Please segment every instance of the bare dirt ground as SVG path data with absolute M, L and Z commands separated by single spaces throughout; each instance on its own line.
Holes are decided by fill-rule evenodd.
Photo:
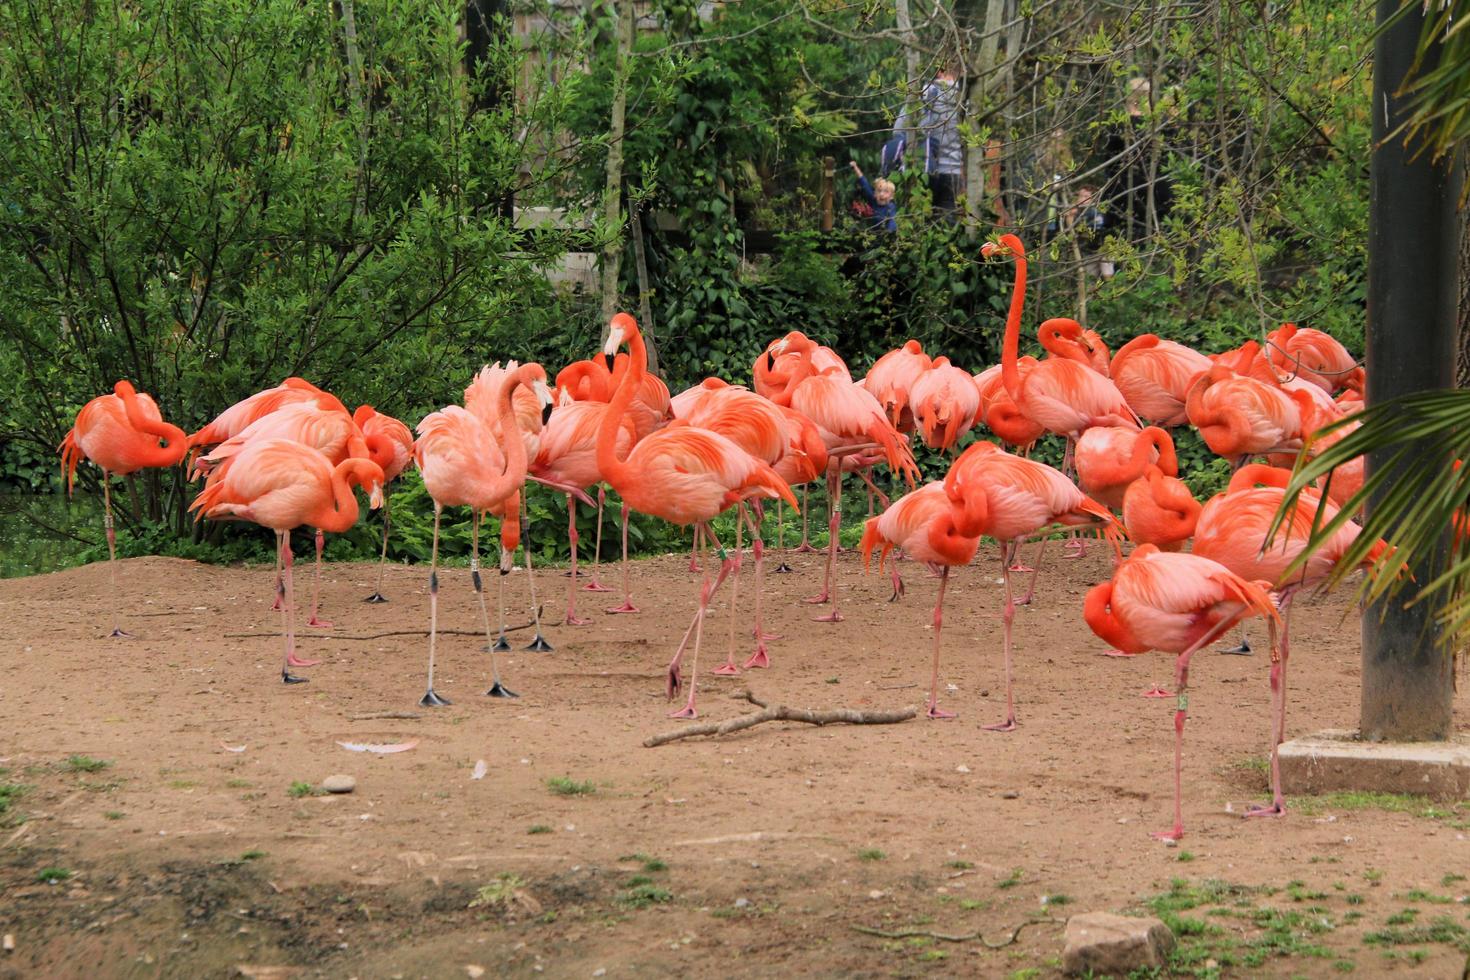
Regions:
M 1185 763 L 1185 841 L 1171 849 L 1148 837 L 1170 821 L 1173 701 L 1141 699 L 1145 687 L 1171 683 L 1171 657 L 1106 658 L 1079 615 L 1083 592 L 1109 572 L 1103 551 L 1046 568 L 1036 604 L 1017 615 L 1018 732 L 982 732 L 1003 714 L 997 561 L 988 547 L 981 565 L 955 573 L 945 617 L 949 721 L 858 727 L 766 724 L 730 737 L 642 748 L 644 738 L 682 724 L 666 718 L 662 670 L 695 605 L 686 557 L 641 561 L 633 574 L 641 616 L 604 616 L 616 593 L 583 596 L 592 626 L 558 627 L 565 579 L 555 571 L 540 578 L 553 654 L 524 653 L 525 631 L 501 669 L 521 700 L 489 701 L 482 641 L 463 632 L 441 638 L 438 689 L 453 707 L 421 710 L 428 614 L 425 569 L 390 568 L 386 605 L 367 605 L 372 565 L 329 567 L 323 604 L 336 629 L 304 638 L 305 654 L 324 658 L 306 685 L 282 686 L 269 571 L 148 558 L 123 563 L 117 593 L 134 640 L 110 641 L 106 565 L 0 583 L 6 669 L 0 684 L 0 788 L 0 857 L 0 927 L 16 947 L 0 954 L 0 976 L 270 976 L 269 965 L 325 977 L 573 976 L 1058 976 L 1065 917 L 1079 911 L 1167 912 L 1184 932 L 1177 974 L 1459 977 L 1469 942 L 1470 808 L 1344 798 L 1297 799 L 1285 820 L 1242 821 L 1243 803 L 1263 796 L 1268 730 L 1267 658 L 1201 654 L 1195 661 Z M 773 668 L 715 679 L 728 615 L 723 604 L 706 633 L 701 714 L 717 720 L 755 709 L 729 695 L 748 686 L 768 701 L 813 708 L 887 709 L 923 704 L 935 579 L 909 563 L 905 601 L 887 604 L 888 582 L 843 555 L 846 623 L 818 625 L 799 598 L 818 589 L 820 559 L 800 555 L 795 574 L 767 577 Z M 1345 597 L 1298 603 L 1288 735 L 1356 726 L 1358 630 Z M 480 621 L 464 569 L 442 574 L 440 626 L 472 632 Z M 339 772 L 358 780 L 351 796 L 290 795 L 290 787 Z M 337 742 L 410 742 L 416 749 L 382 757 L 345 751 Z M 964 941 L 868 935 L 854 927 L 975 936 Z M 509 576 L 513 623 L 525 621 L 524 572 Z

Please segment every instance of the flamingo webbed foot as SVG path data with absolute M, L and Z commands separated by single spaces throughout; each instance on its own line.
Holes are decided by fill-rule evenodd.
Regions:
M 309 679 L 291 674 L 284 667 L 281 674 L 283 683 L 290 685 L 297 684 L 309 683 Z
M 322 620 L 316 617 L 313 617 L 306 622 L 307 627 L 322 629 L 332 629 L 334 624 L 330 621 Z
M 525 649 L 532 652 L 551 652 L 555 649 L 546 641 L 542 635 L 538 632 L 533 640 Z
M 109 635 L 110 638 L 130 639 L 134 638 L 134 634 L 130 633 L 119 628 L 115 628 Z
M 1176 842 L 1185 836 L 1181 825 L 1176 826 L 1167 831 L 1153 832 L 1149 836 L 1155 840 L 1166 841 L 1172 841 Z
M 519 698 L 519 694 L 508 689 L 497 679 L 490 689 L 486 691 L 486 697 L 509 699 Z
M 1173 696 L 1169 691 L 1157 685 L 1155 685 L 1140 695 L 1141 697 L 1154 699 L 1163 698 L 1168 698 Z
M 818 550 L 807 542 L 804 541 L 794 550 L 798 553 L 817 553 Z
M 604 592 L 613 591 L 608 587 L 603 585 L 595 579 L 594 579 L 582 586 L 583 591 L 600 592 Z
M 982 726 L 983 730 L 995 732 L 1007 733 L 1014 731 L 1019 727 L 1014 717 L 1010 717 L 1005 722 Z
M 929 719 L 938 720 L 945 720 L 957 718 L 957 713 L 939 709 L 937 703 L 929 705 L 924 715 Z
M 1130 659 L 1140 655 L 1138 654 L 1115 649 L 1108 649 L 1099 654 L 1103 656 L 1122 659 Z
M 439 695 L 432 688 L 428 688 L 418 704 L 423 707 L 439 707 L 451 705 L 451 701 Z
M 364 598 L 362 601 L 367 603 L 376 604 L 386 603 L 390 600 L 380 592 L 376 591 L 371 595 Z
M 773 570 L 776 573 L 785 574 L 790 573 L 794 570 L 787 563 L 783 561 Z
M 822 616 L 813 617 L 813 622 L 834 623 L 844 622 L 845 618 L 840 612 L 834 609 L 831 613 L 826 614 Z
M 806 597 L 803 601 L 808 604 L 824 604 L 830 601 L 831 597 L 829 592 L 824 592 L 815 596 Z
M 320 664 L 321 660 L 304 660 L 297 657 L 294 651 L 287 654 L 286 662 L 289 667 L 311 667 Z
M 582 626 L 591 624 L 590 619 L 568 614 L 564 621 L 564 625 L 573 626 Z
M 627 600 L 621 606 L 608 608 L 605 611 L 610 614 L 635 614 L 640 612 L 639 608 L 632 604 L 631 600 Z
M 1018 563 L 1010 565 L 1008 570 L 1012 573 L 1018 573 L 1022 574 L 1034 572 L 1034 568 Z
M 1254 804 L 1248 807 L 1244 814 L 1244 818 L 1269 817 L 1284 817 L 1287 812 L 1284 802 L 1274 802 L 1270 804 Z
M 669 713 L 667 717 L 678 719 L 696 719 L 698 716 L 693 703 L 687 704 L 682 708 Z
M 769 668 L 770 664 L 768 653 L 764 643 L 760 643 L 752 656 L 748 659 L 744 665 L 745 669 L 762 669 Z
M 506 636 L 502 632 L 488 651 L 498 653 L 511 651 L 511 647 Z
M 1223 654 L 1248 656 L 1253 654 L 1253 650 L 1247 640 L 1243 640 L 1240 644 L 1234 647 L 1220 649 L 1219 653 Z
M 724 664 L 712 670 L 711 673 L 715 675 L 726 676 L 735 676 L 739 674 L 739 669 L 732 661 Z

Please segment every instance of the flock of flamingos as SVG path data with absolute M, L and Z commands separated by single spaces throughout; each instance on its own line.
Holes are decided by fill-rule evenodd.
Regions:
M 623 501 L 624 602 L 609 613 L 636 613 L 627 588 L 627 517 L 630 509 L 688 526 L 716 551 L 698 590 L 698 607 L 666 672 L 670 699 L 687 683 L 687 700 L 675 717 L 694 718 L 698 657 L 710 601 L 728 576 L 737 602 L 744 532 L 751 532 L 756 575 L 755 650 L 745 669 L 770 665 L 761 618 L 762 501 L 798 506 L 792 488 L 826 476 L 830 527 L 824 588 L 808 602 L 832 605 L 821 621 L 839 622 L 835 568 L 843 473 L 857 471 L 885 506 L 865 523 L 863 559 L 896 551 L 938 573 L 928 718 L 954 717 L 938 707 L 942 607 L 950 568 L 971 563 L 983 535 L 998 541 L 1006 595 L 1003 609 L 1006 716 L 992 731 L 1016 728 L 1012 683 L 1012 623 L 1017 600 L 1010 582 L 1017 561 L 1022 540 L 1045 540 L 1061 526 L 1092 529 L 1115 551 L 1114 576 L 1088 591 L 1082 613 L 1090 628 L 1123 656 L 1155 649 L 1175 653 L 1175 824 L 1158 837 L 1182 836 L 1180 771 L 1190 656 L 1257 614 L 1271 623 L 1272 801 L 1250 815 L 1284 814 L 1276 747 L 1283 739 L 1290 614 L 1296 592 L 1320 584 L 1359 530 L 1351 521 L 1293 572 L 1319 508 L 1327 518 L 1362 482 L 1361 461 L 1339 468 L 1320 495 L 1302 494 L 1296 514 L 1270 535 L 1295 455 L 1346 435 L 1344 426 L 1314 440 L 1317 430 L 1362 408 L 1363 370 L 1340 344 L 1324 333 L 1287 324 L 1259 343 L 1214 356 L 1144 333 L 1111 355 L 1096 334 L 1067 319 L 1049 319 L 1039 327 L 1045 359 L 1017 356 L 1026 280 L 1025 250 L 1014 234 L 981 247 L 984 258 L 1013 258 L 1015 278 L 1000 364 L 974 376 L 911 342 L 883 356 L 856 382 L 838 354 L 796 331 L 772 343 L 754 364 L 753 390 L 712 378 L 676 396 L 646 370 L 646 349 L 632 316 L 614 315 L 604 353 L 559 372 L 554 393 L 539 364 L 486 367 L 467 386 L 463 402 L 426 416 L 413 436 L 405 424 L 364 406 L 351 414 L 338 399 L 295 377 L 235 404 L 192 436 L 163 421 L 154 401 L 124 381 L 83 407 L 61 447 L 69 483 L 82 456 L 102 468 L 108 544 L 115 559 L 108 476 L 188 461 L 206 483 L 190 508 L 203 518 L 247 520 L 272 529 L 277 537 L 277 599 L 283 613 L 285 683 L 302 682 L 290 669 L 313 665 L 295 654 L 290 531 L 314 527 L 319 567 L 322 532 L 342 533 L 359 518 L 354 484 L 381 506 L 384 487 L 414 461 L 435 504 L 426 706 L 449 703 L 434 691 L 440 514 L 445 506 L 468 506 L 473 514 L 472 576 L 488 641 L 492 638 L 478 560 L 482 516 L 499 515 L 504 573 L 519 542 L 523 487 L 528 478 L 566 493 L 572 558 L 566 625 L 578 625 L 575 506 L 593 486 L 609 485 Z M 1195 425 L 1210 448 L 1237 466 L 1228 489 L 1201 505 L 1179 479 L 1169 427 Z M 984 425 L 1001 441 L 977 440 L 956 457 L 943 479 L 920 485 L 909 438 L 948 452 L 966 431 Z M 1066 438 L 1062 470 L 1026 458 L 1031 446 L 1048 433 Z M 867 475 L 879 463 L 903 478 L 911 491 L 889 504 Z M 733 551 L 718 541 L 709 522 L 732 507 L 737 511 Z M 492 697 L 516 697 L 500 680 L 493 651 L 506 649 L 502 588 L 500 638 L 491 644 Z M 733 614 L 726 658 L 715 674 L 736 674 Z M 890 565 L 895 599 L 904 593 L 896 561 Z M 693 664 L 686 675 L 680 665 L 692 636 Z M 315 588 L 310 625 L 331 626 L 318 619 Z

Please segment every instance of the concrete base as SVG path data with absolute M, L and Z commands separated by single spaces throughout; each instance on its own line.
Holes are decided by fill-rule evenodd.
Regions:
M 1354 731 L 1331 730 L 1282 743 L 1279 753 L 1283 790 L 1286 795 L 1317 794 L 1344 790 L 1418 794 L 1445 802 L 1470 797 L 1470 735 L 1462 734 L 1447 742 L 1375 743 L 1360 741 Z

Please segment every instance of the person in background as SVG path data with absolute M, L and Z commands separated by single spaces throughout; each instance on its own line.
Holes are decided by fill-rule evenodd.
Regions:
M 868 220 L 870 229 L 887 232 L 897 232 L 896 220 L 897 206 L 894 199 L 895 187 L 892 182 L 881 177 L 871 184 L 856 161 L 850 161 L 850 166 L 857 179 L 859 193 L 872 209 L 872 215 Z
M 959 135 L 960 89 L 953 66 L 945 65 L 939 69 L 933 82 L 925 87 L 922 94 L 922 114 L 919 127 L 924 137 L 925 170 L 928 175 L 934 211 L 950 223 L 957 222 L 964 164 L 963 151 Z
M 1172 201 L 1172 192 L 1162 153 L 1155 153 L 1156 140 L 1167 142 L 1167 133 L 1159 129 L 1149 116 L 1151 85 L 1147 78 L 1136 77 L 1128 79 L 1124 94 L 1125 118 L 1121 124 L 1108 129 L 1101 156 L 1107 171 L 1108 225 L 1121 231 L 1124 237 L 1136 242 L 1146 239 L 1169 212 Z

